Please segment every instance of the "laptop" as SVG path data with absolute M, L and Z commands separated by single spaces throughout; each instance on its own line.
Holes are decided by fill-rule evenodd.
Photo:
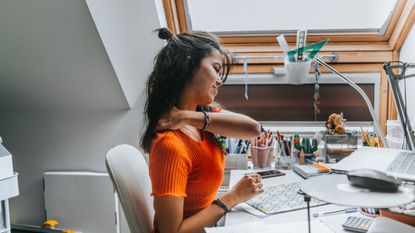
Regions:
M 387 173 L 387 174 L 403 180 L 415 181 L 415 152 L 397 149 L 378 148 L 368 147 L 361 147 L 348 156 L 332 166 L 332 171 L 342 173 L 347 172 L 354 169 L 373 169 L 381 171 Z

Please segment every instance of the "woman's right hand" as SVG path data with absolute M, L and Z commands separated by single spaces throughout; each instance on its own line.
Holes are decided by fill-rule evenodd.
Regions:
M 221 197 L 222 201 L 226 204 L 229 209 L 240 203 L 244 202 L 259 194 L 263 192 L 264 190 L 262 182 L 262 177 L 255 173 L 247 174 L 242 177 L 228 192 Z
M 176 130 L 184 127 L 186 123 L 184 119 L 184 111 L 178 109 L 177 107 L 173 106 L 171 110 L 167 113 L 162 116 L 161 116 L 155 129 L 157 131 L 172 130 Z

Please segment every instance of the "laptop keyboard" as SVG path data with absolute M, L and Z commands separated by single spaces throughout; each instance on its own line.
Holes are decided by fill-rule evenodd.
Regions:
M 398 155 L 387 169 L 388 172 L 402 173 L 407 174 L 415 174 L 415 153 L 411 152 L 400 152 Z

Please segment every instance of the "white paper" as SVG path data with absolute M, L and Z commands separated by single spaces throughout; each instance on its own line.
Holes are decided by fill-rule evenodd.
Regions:
M 251 233 L 255 232 L 266 233 L 276 233 L 274 232 L 283 233 L 308 233 L 308 223 L 305 221 L 280 224 L 265 224 L 259 221 L 251 222 L 244 224 L 230 226 L 211 228 L 207 228 L 205 229 L 207 233 Z M 334 233 L 332 231 L 318 220 L 312 220 L 311 223 L 311 231 L 321 233 Z
M 209 228 L 205 228 L 206 233 L 250 233 L 255 232 L 259 229 L 261 229 L 266 225 L 261 222 L 257 221 L 255 222 L 251 222 L 243 224 L 229 226 L 221 227 Z
M 233 209 L 244 211 L 253 215 L 257 217 L 262 218 L 267 217 L 268 215 L 258 210 L 244 202 L 239 204 Z

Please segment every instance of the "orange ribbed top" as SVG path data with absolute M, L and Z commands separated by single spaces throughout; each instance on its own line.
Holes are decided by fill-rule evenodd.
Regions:
M 208 132 L 203 132 L 203 139 L 200 143 L 192 139 L 180 130 L 158 133 L 152 143 L 149 154 L 149 169 L 152 186 L 152 195 L 157 196 L 161 196 L 170 195 L 178 197 L 184 197 L 184 216 L 188 217 L 209 206 L 216 197 L 216 194 L 221 184 L 223 178 L 225 159 L 223 154 L 217 143 L 210 136 Z

